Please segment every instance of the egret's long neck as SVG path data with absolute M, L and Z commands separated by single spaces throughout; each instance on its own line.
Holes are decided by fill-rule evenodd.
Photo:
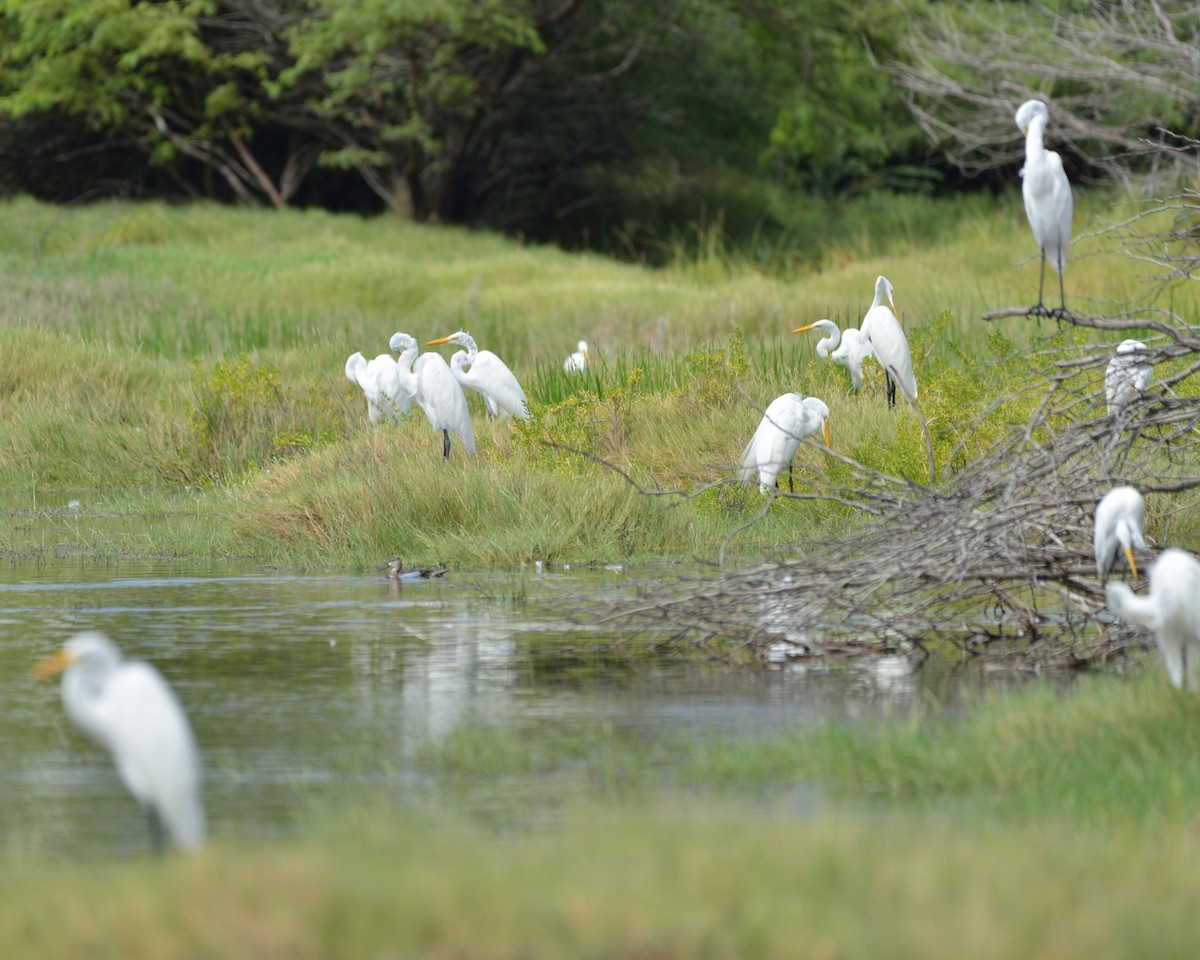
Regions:
M 108 746 L 105 734 L 106 727 L 101 718 L 100 703 L 104 684 L 110 671 L 83 664 L 75 664 L 64 673 L 62 684 L 62 696 L 65 710 L 72 721 L 93 739 L 102 745 Z
M 1026 150 L 1027 156 L 1035 155 L 1044 152 L 1044 131 L 1046 124 L 1045 118 L 1037 117 L 1030 124 L 1026 136 Z
M 474 359 L 474 354 L 469 355 L 463 351 L 459 350 L 453 354 L 450 361 L 451 370 L 456 379 L 462 382 L 467 382 L 468 378 L 468 373 L 464 368 L 464 364 Z
M 417 358 L 419 351 L 419 345 L 414 345 L 401 352 L 397 358 L 397 365 L 404 371 L 410 371 Z
M 1109 583 L 1106 592 L 1108 606 L 1111 612 L 1122 620 L 1149 628 L 1153 628 L 1157 620 L 1157 605 L 1152 597 L 1139 597 L 1124 583 Z

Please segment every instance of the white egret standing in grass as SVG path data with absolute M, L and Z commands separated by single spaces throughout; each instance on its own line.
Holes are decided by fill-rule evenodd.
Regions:
M 1028 100 L 1019 107 L 1015 115 L 1016 124 L 1025 136 L 1025 162 L 1020 174 L 1022 178 L 1022 192 L 1026 214 L 1041 252 L 1041 265 L 1037 311 L 1044 314 L 1044 273 L 1047 259 L 1058 274 L 1060 283 L 1061 314 L 1066 314 L 1063 278 L 1072 229 L 1073 201 L 1071 189 L 1059 153 L 1044 148 L 1044 133 L 1049 117 L 1046 105 L 1038 100 Z
M 862 363 L 864 359 L 874 355 L 869 342 L 863 340 L 859 329 L 851 327 L 841 331 L 832 320 L 822 319 L 794 330 L 794 334 L 806 332 L 817 329 L 826 335 L 816 344 L 816 351 L 821 358 L 827 358 L 846 367 L 850 372 L 853 391 L 860 390 L 862 383 Z
M 474 434 L 465 397 L 461 388 L 442 357 L 435 353 L 426 353 L 418 356 L 419 346 L 414 337 L 397 331 L 390 339 L 389 347 L 398 354 L 397 367 L 400 391 L 421 407 L 435 432 L 440 430 L 443 435 L 443 457 L 448 460 L 450 448 L 450 432 L 458 435 L 466 452 L 472 455 L 475 451 Z
M 1137 596 L 1125 583 L 1108 583 L 1106 592 L 1109 609 L 1118 618 L 1153 630 L 1171 682 L 1177 688 L 1198 689 L 1197 671 L 1200 666 L 1200 563 L 1186 551 L 1171 548 L 1162 552 L 1152 565 L 1149 572 L 1149 593 L 1143 597 Z
M 779 474 L 790 465 L 802 440 L 821 431 L 828 447 L 830 440 L 828 424 L 829 409 L 824 402 L 814 397 L 806 398 L 797 391 L 779 396 L 768 406 L 755 433 L 740 457 L 739 479 L 751 483 L 757 470 L 760 492 L 766 493 L 775 487 Z
M 1094 519 L 1094 550 L 1097 573 L 1102 583 L 1106 581 L 1123 554 L 1134 577 L 1139 576 L 1133 554 L 1134 547 L 1144 552 L 1148 550 L 1143 535 L 1145 511 L 1144 500 L 1140 492 L 1129 486 L 1119 486 L 1106 493 L 1097 506 Z
M 1114 355 L 1107 365 L 1105 376 L 1105 388 L 1107 411 L 1111 415 L 1148 388 L 1153 374 L 1153 366 L 1146 357 L 1146 347 L 1143 342 L 1127 338 L 1116 347 Z
M 917 396 L 917 388 L 909 344 L 895 312 L 892 284 L 884 276 L 877 276 L 874 298 L 860 325 L 860 331 L 864 349 L 868 348 L 884 369 L 888 403 L 889 407 L 895 407 L 895 392 L 897 384 L 907 400 L 914 402 Z
M 462 330 L 451 335 L 426 342 L 425 347 L 455 342 L 466 349 L 453 353 L 450 363 L 454 375 L 461 384 L 483 395 L 488 416 L 504 418 L 512 416 L 522 420 L 529 420 L 528 403 L 525 394 L 515 376 L 497 355 L 487 350 L 479 351 L 473 338 Z M 464 369 L 464 365 L 470 365 L 470 370 Z
M 201 796 L 201 761 L 191 727 L 170 686 L 155 667 L 138 660 L 123 660 L 119 650 L 107 636 L 95 630 L 74 634 L 57 653 L 39 662 L 34 669 L 35 677 L 46 678 L 62 673 L 61 695 L 69 720 L 111 754 L 121 781 L 148 814 L 154 846 L 161 848 L 163 824 L 176 845 L 187 850 L 203 844 L 207 827 Z
M 389 354 L 382 354 L 368 362 L 360 351 L 347 358 L 345 369 L 346 377 L 361 388 L 367 401 L 369 423 L 375 427 L 385 419 L 395 422 L 400 414 L 406 414 L 411 404 L 411 397 L 405 397 L 400 390 L 395 361 Z
M 578 342 L 576 351 L 568 356 L 564 361 L 563 368 L 565 372 L 570 373 L 584 372 L 587 368 L 589 363 L 588 344 L 584 339 Z

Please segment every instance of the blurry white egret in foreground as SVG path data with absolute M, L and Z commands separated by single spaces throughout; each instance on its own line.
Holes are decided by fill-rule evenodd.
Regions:
M 1105 388 L 1107 411 L 1111 415 L 1148 388 L 1153 374 L 1153 366 L 1147 358 L 1146 346 L 1143 342 L 1127 338 L 1116 347 L 1114 355 L 1107 365 L 1105 376 Z
M 386 575 L 389 580 L 405 582 L 428 578 L 441 578 L 449 569 L 445 567 L 428 569 L 416 569 L 404 570 L 402 559 L 398 556 L 391 556 L 381 568 L 386 571 Z
M 95 630 L 74 634 L 57 653 L 39 662 L 34 669 L 36 677 L 45 678 L 62 673 L 61 695 L 66 714 L 75 725 L 111 754 L 121 781 L 149 815 L 154 846 L 161 847 L 164 823 L 174 843 L 181 848 L 194 848 L 204 843 L 206 828 L 201 796 L 201 761 L 191 727 L 169 684 L 151 664 L 135 660 L 123 660 L 117 646 L 104 634 Z
M 529 414 L 526 396 L 515 376 L 497 355 L 487 350 L 479 351 L 473 338 L 462 330 L 451 335 L 426 342 L 425 346 L 455 343 L 465 348 L 452 354 L 450 363 L 454 376 L 464 386 L 483 394 L 488 416 L 504 418 L 514 415 L 517 419 L 528 420 Z M 470 369 L 464 369 L 464 365 L 469 365 Z
M 1021 171 L 1023 200 L 1027 217 L 1041 252 L 1041 265 L 1037 311 L 1044 312 L 1044 273 L 1047 259 L 1059 275 L 1060 285 L 1061 313 L 1066 313 L 1063 279 L 1072 226 L 1073 200 L 1070 186 L 1059 153 L 1044 148 L 1044 133 L 1049 117 L 1046 105 L 1038 100 L 1028 100 L 1019 107 L 1015 115 L 1015 121 L 1025 137 L 1025 163 Z
M 860 324 L 860 334 L 863 341 L 863 350 L 869 349 L 871 353 L 862 355 L 874 355 L 884 369 L 887 388 L 887 399 L 889 407 L 895 407 L 895 391 L 898 384 L 906 399 L 913 403 L 917 396 L 917 388 L 909 344 L 895 312 L 892 284 L 882 275 L 877 277 L 873 302 Z
M 794 334 L 806 332 L 816 329 L 826 334 L 816 345 L 816 351 L 821 358 L 827 358 L 846 367 L 851 375 L 853 391 L 860 390 L 862 383 L 862 363 L 865 358 L 874 356 L 869 342 L 864 341 L 859 330 L 851 327 L 841 331 L 832 320 L 822 319 L 793 330 Z
M 585 371 L 589 364 L 588 345 L 585 340 L 578 341 L 576 351 L 568 356 L 564 361 L 563 367 L 564 371 L 569 373 Z
M 475 441 L 466 400 L 461 388 L 442 357 L 435 353 L 419 354 L 418 342 L 410 335 L 398 331 L 389 340 L 390 349 L 398 354 L 397 367 L 401 391 L 421 407 L 435 432 L 440 430 L 443 435 L 443 457 L 448 460 L 450 449 L 450 433 L 454 432 L 459 437 L 466 452 L 472 455 L 475 451 Z
M 394 423 L 400 414 L 406 414 L 411 404 L 411 397 L 405 397 L 399 389 L 399 381 L 397 377 L 396 363 L 390 355 L 382 354 L 368 362 L 360 351 L 347 358 L 345 369 L 346 377 L 361 388 L 367 401 L 369 423 L 377 426 L 384 418 Z
M 827 421 L 829 410 L 824 401 L 795 392 L 779 396 L 768 406 L 755 433 L 741 455 L 739 477 L 743 482 L 751 482 L 757 470 L 760 492 L 766 493 L 775 487 L 779 474 L 790 465 L 802 440 L 822 430 L 827 447 L 831 443 Z
M 1142 494 L 1131 486 L 1120 486 L 1109 491 L 1100 501 L 1096 509 L 1094 521 L 1094 550 L 1097 573 L 1102 583 L 1106 581 L 1123 554 L 1134 577 L 1139 576 L 1132 551 L 1135 547 L 1144 552 L 1148 550 L 1143 535 L 1145 508 Z
M 1145 597 L 1137 596 L 1125 583 L 1108 583 L 1106 591 L 1109 610 L 1120 619 L 1153 630 L 1171 682 L 1177 688 L 1198 689 L 1197 670 L 1200 665 L 1200 563 L 1186 551 L 1171 548 L 1162 552 L 1149 570 L 1149 592 Z

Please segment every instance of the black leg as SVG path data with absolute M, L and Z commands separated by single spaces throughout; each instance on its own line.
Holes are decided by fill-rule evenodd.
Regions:
M 443 458 L 448 461 L 450 449 L 450 439 L 448 430 L 444 428 L 443 431 Z
M 794 493 L 793 478 L 793 465 L 789 463 L 788 469 L 789 487 L 789 493 Z
M 1063 264 L 1060 259 L 1059 268 L 1060 291 L 1061 311 L 1063 317 L 1067 315 L 1065 304 L 1065 294 L 1063 274 Z
M 885 368 L 886 393 L 889 410 L 895 407 L 895 401 L 896 385 Z
M 1039 284 L 1039 298 L 1035 313 L 1040 316 L 1046 312 L 1043 299 L 1044 285 L 1044 277 L 1046 262 L 1045 249 L 1041 248 L 1041 266 Z
M 163 827 L 161 819 L 157 813 L 153 808 L 147 807 L 146 809 L 147 813 L 152 847 L 156 854 L 163 854 L 165 850 L 165 840 Z

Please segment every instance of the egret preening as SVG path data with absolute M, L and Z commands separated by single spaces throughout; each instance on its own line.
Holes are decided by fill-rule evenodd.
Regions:
M 150 817 L 152 838 L 157 848 L 161 846 L 163 824 L 176 845 L 187 850 L 203 844 L 207 827 L 201 797 L 201 761 L 191 727 L 169 684 L 151 664 L 135 660 L 123 660 L 119 650 L 107 636 L 94 630 L 74 634 L 57 653 L 39 662 L 34 669 L 35 677 L 46 678 L 62 673 L 61 691 L 64 708 L 71 722 L 110 753 L 122 782 Z
M 860 324 L 860 334 L 863 341 L 863 350 L 870 348 L 870 355 L 874 355 L 884 369 L 887 388 L 887 399 L 889 407 L 895 407 L 895 392 L 897 384 L 908 401 L 914 402 L 917 396 L 917 388 L 909 344 L 895 312 L 892 284 L 884 276 L 877 276 L 873 302 Z
M 1037 313 L 1047 312 L 1043 301 L 1045 268 L 1047 259 L 1059 275 L 1060 286 L 1061 314 L 1066 313 L 1063 279 L 1072 226 L 1073 200 L 1070 186 L 1059 153 L 1044 148 L 1044 133 L 1049 117 L 1046 105 L 1038 100 L 1028 100 L 1019 107 L 1015 116 L 1016 124 L 1025 136 L 1025 163 L 1021 171 L 1023 200 L 1027 217 L 1041 252 L 1041 265 Z
M 1113 414 L 1131 400 L 1145 391 L 1149 385 L 1153 374 L 1153 366 L 1147 358 L 1147 348 L 1143 342 L 1127 338 L 1116 347 L 1114 355 L 1107 365 L 1105 376 L 1105 391 L 1108 414 Z
M 581 372 L 585 371 L 589 363 L 588 346 L 585 340 L 578 341 L 576 351 L 568 356 L 564 361 L 563 368 L 565 372 L 572 373 Z
M 1135 579 L 1138 573 L 1133 553 L 1135 547 L 1144 552 L 1148 550 L 1143 537 L 1145 509 L 1142 494 L 1131 486 L 1120 486 L 1109 491 L 1100 501 L 1096 509 L 1094 521 L 1094 550 L 1097 574 L 1102 583 L 1106 581 L 1123 555 Z
M 752 482 L 757 470 L 760 492 L 766 493 L 775 487 L 780 473 L 790 465 L 802 440 L 821 431 L 828 447 L 830 440 L 828 424 L 829 409 L 823 401 L 794 392 L 779 396 L 768 406 L 755 433 L 741 455 L 739 477 L 743 482 Z
M 448 460 L 450 448 L 450 431 L 458 435 L 466 452 L 472 455 L 475 451 L 475 441 L 466 400 L 462 390 L 443 358 L 437 353 L 428 353 L 418 356 L 419 346 L 414 337 L 397 331 L 391 338 L 389 344 L 392 351 L 398 354 L 397 368 L 401 392 L 415 401 L 421 407 L 435 432 L 440 430 L 443 435 L 443 457 Z
M 386 571 L 386 577 L 390 580 L 408 582 L 428 578 L 441 578 L 449 569 L 445 567 L 428 569 L 416 569 L 404 570 L 402 561 L 399 556 L 391 556 L 381 568 Z
M 347 358 L 345 369 L 346 377 L 361 388 L 368 404 L 368 419 L 371 425 L 376 426 L 385 419 L 394 423 L 400 414 L 407 414 L 411 403 L 411 397 L 405 397 L 399 389 L 395 360 L 389 354 L 382 354 L 368 362 L 360 351 Z
M 515 376 L 499 357 L 490 351 L 479 351 L 473 338 L 462 330 L 451 335 L 426 342 L 425 346 L 455 343 L 465 348 L 452 354 L 450 363 L 453 374 L 459 383 L 483 395 L 488 416 L 505 418 L 511 416 L 528 421 L 529 415 L 526 396 Z M 470 369 L 465 369 L 463 365 L 469 365 Z
M 1167 549 L 1161 553 L 1149 570 L 1149 592 L 1145 597 L 1136 596 L 1125 583 L 1108 583 L 1106 592 L 1109 609 L 1118 618 L 1153 630 L 1171 682 L 1177 688 L 1198 689 L 1197 671 L 1200 666 L 1200 562 L 1183 550 Z
M 815 345 L 819 357 L 830 359 L 846 367 L 850 371 L 853 391 L 860 390 L 862 382 L 862 362 L 867 357 L 874 356 L 869 342 L 864 341 L 859 330 L 851 327 L 841 331 L 834 322 L 827 319 L 822 319 L 794 330 L 794 334 L 818 329 L 826 335 Z

